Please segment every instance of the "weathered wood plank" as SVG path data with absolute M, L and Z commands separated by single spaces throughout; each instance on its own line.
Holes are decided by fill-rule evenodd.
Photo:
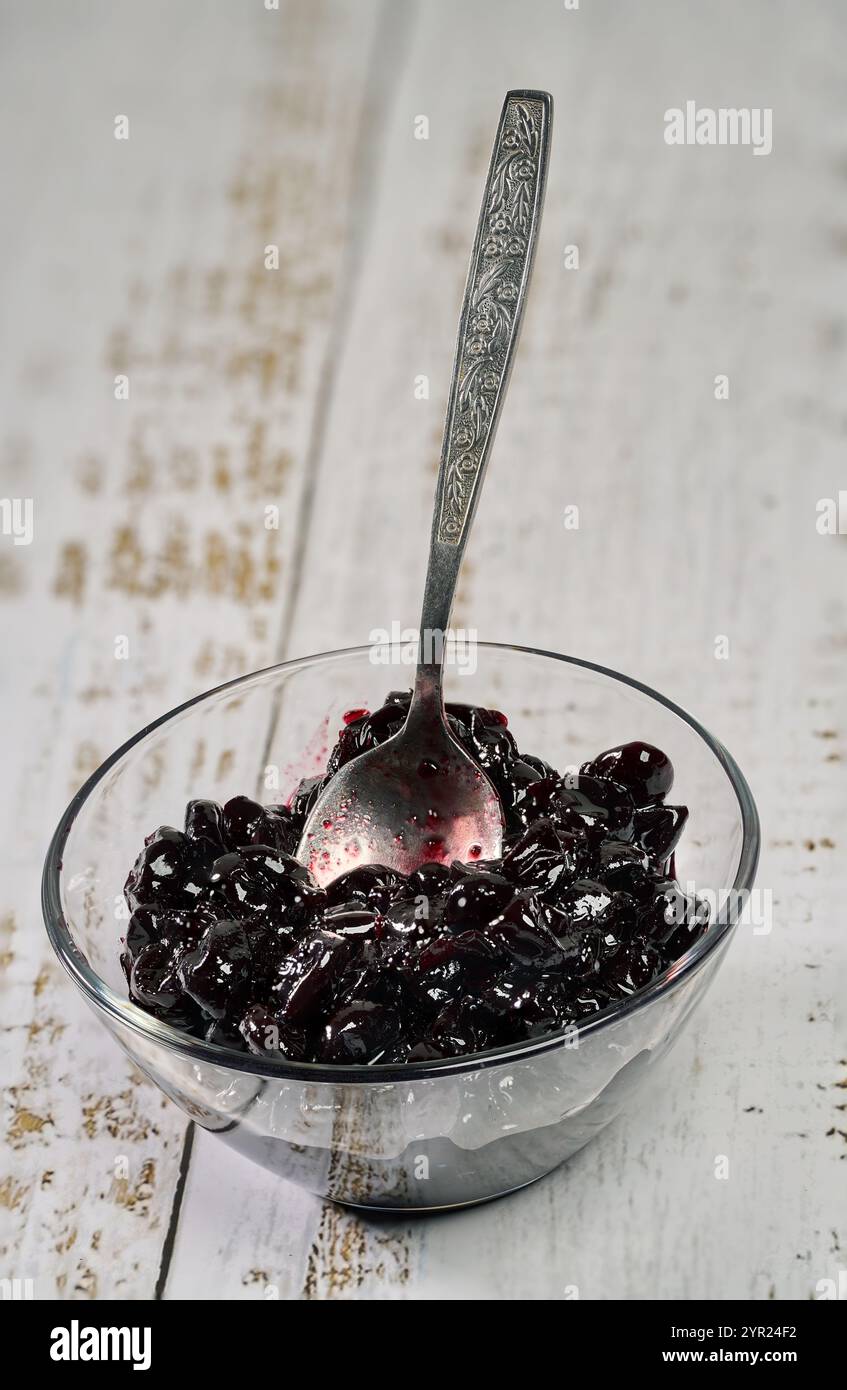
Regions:
M 37 1297 L 153 1296 L 176 1185 L 185 1129 L 183 1118 L 130 1069 L 60 974 L 39 925 L 38 879 L 49 829 L 75 788 L 108 752 L 147 720 L 196 691 L 272 660 L 279 619 L 294 588 L 296 540 L 322 377 L 344 291 L 341 251 L 351 235 L 351 175 L 376 5 L 289 4 L 276 14 L 258 6 L 240 13 L 215 5 L 48 6 L 13 18 L 2 58 L 7 221 L 2 261 L 4 492 L 34 499 L 34 537 L 28 548 L 3 537 L 4 631 L 15 658 L 2 677 L 9 713 L 27 732 L 7 751 L 3 846 L 16 845 L 8 871 L 3 964 L 7 1146 L 0 1175 L 2 1273 L 34 1280 Z M 242 731 L 253 777 L 258 766 L 255 731 Z M 114 118 L 129 118 L 129 139 L 114 139 Z M 173 813 L 190 790 L 181 782 L 165 809 Z M 279 270 L 264 265 L 268 244 L 279 245 Z M 128 379 L 129 400 L 114 398 L 118 376 Z M 279 507 L 279 528 L 266 527 L 267 506 Z M 151 791 L 150 816 L 161 816 L 162 798 Z M 33 100 L 32 72 L 44 82 Z

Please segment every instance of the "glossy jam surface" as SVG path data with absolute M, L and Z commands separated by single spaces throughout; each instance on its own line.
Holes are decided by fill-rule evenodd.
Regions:
M 705 905 L 684 897 L 673 879 L 673 853 L 687 819 L 687 808 L 666 803 L 674 771 L 662 751 L 637 741 L 607 751 L 565 775 L 537 757 L 520 752 L 501 712 L 448 704 L 452 730 L 494 783 L 503 803 L 506 825 L 502 859 L 445 865 L 435 859 L 407 877 L 375 864 L 359 866 L 321 890 L 293 856 L 307 815 L 320 788 L 345 763 L 398 731 L 408 710 L 409 694 L 392 693 L 378 711 L 350 711 L 323 777 L 302 781 L 287 805 L 263 806 L 241 795 L 223 805 L 198 799 L 187 805 L 183 830 L 163 826 L 149 835 L 124 887 L 131 914 L 121 957 L 133 1001 L 186 1033 L 244 1051 L 333 1064 L 398 1063 L 464 1055 L 546 1035 L 631 996 L 682 954 L 706 928 Z

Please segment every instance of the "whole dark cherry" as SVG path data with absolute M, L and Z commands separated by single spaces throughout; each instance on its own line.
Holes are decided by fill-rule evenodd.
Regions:
M 673 767 L 667 755 L 652 745 L 637 740 L 605 751 L 584 765 L 581 770 L 589 775 L 608 778 L 628 788 L 638 805 L 657 800 L 667 795 L 673 784 Z

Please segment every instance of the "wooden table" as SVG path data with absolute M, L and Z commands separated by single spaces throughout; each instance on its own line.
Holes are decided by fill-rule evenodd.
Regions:
M 280 7 L 152 0 L 25 4 L 2 4 L 2 495 L 34 502 L 31 545 L 0 535 L 4 773 L 0 947 L 6 1146 L 0 1171 L 0 1276 L 33 1279 L 37 1298 L 566 1298 L 810 1298 L 844 1266 L 847 1087 L 844 994 L 847 543 L 816 528 L 818 503 L 847 488 L 847 88 L 842 77 L 847 15 L 838 3 L 642 3 L 464 0 L 281 0 Z M 277 1182 L 198 1131 L 126 1062 L 79 1000 L 50 952 L 39 916 L 39 872 L 50 831 L 73 791 L 106 754 L 147 721 L 195 692 L 290 655 L 366 641 L 372 627 L 415 621 L 457 308 L 490 140 L 505 89 L 549 87 L 557 108 L 546 214 L 521 351 L 454 617 L 483 636 L 572 652 L 637 675 L 692 710 L 736 752 L 759 800 L 765 836 L 759 883 L 773 892 L 773 932 L 741 931 L 716 986 L 639 1113 L 620 1121 L 563 1169 L 518 1197 L 448 1218 L 366 1221 Z M 773 108 L 773 153 L 665 145 L 664 110 L 697 103 Z M 716 1155 L 729 1157 L 729 1180 L 715 1179 Z M 729 376 L 729 399 L 715 399 L 717 375 Z M 267 505 L 280 506 L 279 529 L 266 528 Z

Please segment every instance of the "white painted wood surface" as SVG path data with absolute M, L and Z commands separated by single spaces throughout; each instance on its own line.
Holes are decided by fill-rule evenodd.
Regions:
M 0 941 L 5 1143 L 0 1166 L 0 1277 L 32 1278 L 42 1298 L 561 1298 L 575 1285 L 581 1298 L 807 1298 L 846 1265 L 847 1056 L 843 906 L 847 546 L 815 530 L 817 502 L 847 487 L 845 376 L 847 341 L 847 95 L 842 72 L 847 16 L 837 3 L 658 3 L 450 0 L 282 0 L 278 13 L 253 3 L 4 4 L 0 112 L 4 181 L 0 267 L 0 494 L 34 499 L 33 544 L 0 536 L 4 772 Z M 550 88 L 557 107 L 546 216 L 522 345 L 454 616 L 486 637 L 570 651 L 642 677 L 697 713 L 737 754 L 758 798 L 765 831 L 760 883 L 774 892 L 773 933 L 739 935 L 716 985 L 647 1101 L 556 1174 L 515 1198 L 444 1219 L 365 1221 L 280 1184 L 201 1131 L 189 1145 L 182 1116 L 131 1070 L 63 978 L 40 927 L 40 865 L 53 822 L 85 774 L 144 721 L 192 693 L 278 658 L 367 640 L 371 627 L 415 622 L 454 326 L 487 153 L 504 90 L 520 84 Z M 662 113 L 685 104 L 773 107 L 774 150 L 667 148 Z M 264 529 L 264 506 L 280 503 L 280 531 Z M 130 401 L 114 401 L 114 376 L 130 376 Z M 730 375 L 730 400 L 714 400 L 715 374 Z M 281 270 L 263 269 L 267 244 L 280 245 Z M 564 507 L 580 506 L 580 530 L 564 530 Z M 565 245 L 579 245 L 580 270 L 564 269 Z M 116 115 L 129 116 L 130 140 L 112 138 Z M 114 660 L 117 635 L 129 635 L 131 660 Z M 429 140 L 413 138 L 417 115 L 429 117 Z M 718 1154 L 730 1158 L 729 1180 L 713 1177 Z M 415 399 L 418 375 L 430 377 L 430 400 Z M 719 634 L 729 637 L 730 660 L 714 659 Z

